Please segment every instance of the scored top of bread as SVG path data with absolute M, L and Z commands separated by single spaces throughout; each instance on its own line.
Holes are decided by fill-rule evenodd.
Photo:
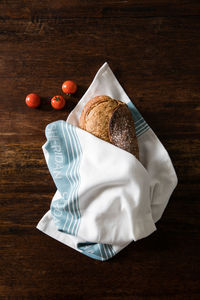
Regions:
M 105 95 L 101 95 L 93 98 L 87 102 L 81 114 L 80 121 L 80 128 L 89 132 L 96 136 L 121 148 L 133 154 L 138 158 L 138 147 L 134 124 L 134 122 L 130 110 L 126 104 L 118 100 L 113 99 L 110 97 Z

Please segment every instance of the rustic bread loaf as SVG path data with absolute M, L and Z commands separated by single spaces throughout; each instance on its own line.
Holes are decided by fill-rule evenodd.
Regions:
M 80 128 L 89 132 L 100 138 L 117 146 L 131 153 L 139 159 L 138 151 L 138 147 L 133 118 L 129 109 L 126 104 L 118 100 L 113 99 L 105 95 L 101 95 L 93 98 L 87 102 L 81 114 L 80 121 Z

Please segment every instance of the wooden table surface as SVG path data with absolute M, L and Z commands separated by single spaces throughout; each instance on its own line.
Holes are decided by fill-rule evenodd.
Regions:
M 113 1 L 109 0 L 97 1 L 82 0 L 66 1 L 49 1 L 1 0 L 0 5 L 0 143 L 1 149 L 0 158 L 0 299 L 175 299 L 200 299 L 199 262 L 200 165 L 200 28 L 200 2 L 192 0 L 159 0 Z M 157 231 L 148 237 L 130 245 L 108 262 L 101 262 L 93 260 L 43 234 L 35 228 L 38 221 L 49 208 L 52 197 L 56 189 L 45 162 L 41 148 L 45 140 L 44 131 L 47 124 L 56 120 L 65 119 L 89 86 L 98 69 L 106 60 L 124 88 L 169 152 L 175 167 L 179 181 L 178 186 L 173 194 L 162 218 L 157 224 Z M 56 111 L 50 107 L 49 98 L 61 93 L 61 83 L 68 79 L 74 79 L 79 85 L 78 93 L 69 99 L 64 110 Z M 30 109 L 24 104 L 25 96 L 33 91 L 41 95 L 43 103 L 39 109 Z

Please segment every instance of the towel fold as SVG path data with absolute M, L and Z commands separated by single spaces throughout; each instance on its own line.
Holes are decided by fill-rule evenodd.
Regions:
M 177 183 L 177 177 L 169 156 L 167 152 L 157 137 L 128 97 L 106 62 L 99 70 L 89 88 L 85 94 L 68 117 L 67 121 L 56 121 L 47 126 L 45 132 L 47 141 L 43 146 L 43 151 L 49 170 L 57 188 L 49 210 L 38 223 L 37 228 L 50 236 L 90 257 L 101 260 L 106 260 L 112 257 L 130 243 L 136 241 L 149 235 L 156 230 L 155 224 L 161 217 L 172 193 Z M 131 154 L 83 130 L 78 127 L 81 112 L 86 102 L 93 97 L 102 94 L 123 101 L 128 105 L 134 119 L 139 149 L 139 160 Z

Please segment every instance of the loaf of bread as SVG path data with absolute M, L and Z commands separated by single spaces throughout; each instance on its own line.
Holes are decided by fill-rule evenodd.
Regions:
M 131 153 L 139 159 L 138 150 L 138 145 L 135 131 L 134 122 L 130 110 L 126 104 L 118 100 L 113 99 L 108 96 L 104 95 L 100 95 L 93 98 L 87 102 L 81 114 L 80 121 L 80 128 L 81 128 L 102 139 L 113 144 L 118 147 Z

